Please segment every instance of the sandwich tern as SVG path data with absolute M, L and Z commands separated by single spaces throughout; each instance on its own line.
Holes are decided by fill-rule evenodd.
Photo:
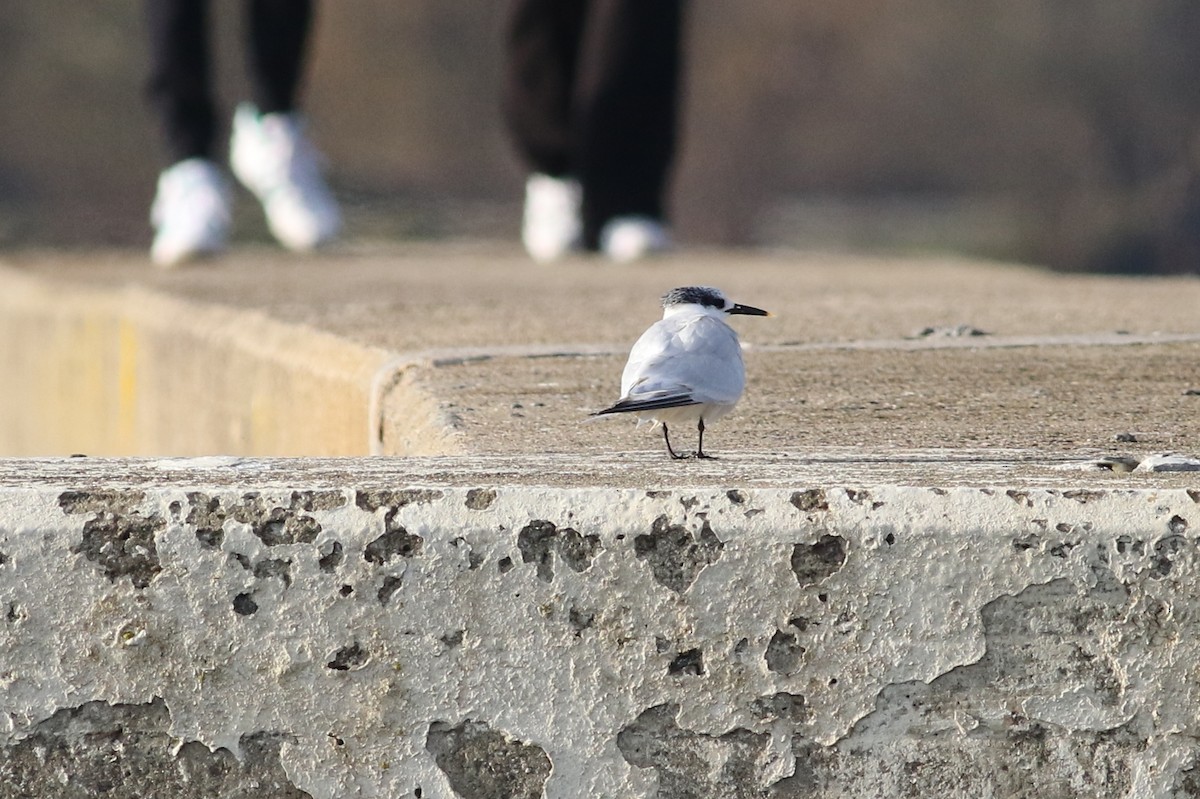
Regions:
M 622 375 L 621 397 L 615 404 L 591 415 L 632 413 L 641 421 L 648 420 L 661 424 L 668 452 L 672 459 L 687 458 L 674 450 L 669 439 L 668 423 L 696 422 L 698 431 L 696 458 L 711 459 L 703 450 L 703 436 L 707 425 L 726 415 L 735 407 L 744 390 L 745 372 L 738 335 L 726 322 L 728 315 L 770 316 L 768 312 L 758 308 L 734 303 L 715 287 L 688 286 L 673 289 L 662 297 L 663 318 L 646 330 L 633 346 Z

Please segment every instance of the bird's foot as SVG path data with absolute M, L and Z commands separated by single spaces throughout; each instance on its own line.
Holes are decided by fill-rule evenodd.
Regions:
M 713 456 L 700 451 L 698 451 L 694 457 L 700 460 L 719 460 L 718 456 Z

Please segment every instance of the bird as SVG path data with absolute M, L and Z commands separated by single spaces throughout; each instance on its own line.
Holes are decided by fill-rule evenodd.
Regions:
M 662 297 L 663 317 L 647 329 L 632 347 L 622 375 L 620 399 L 608 408 L 594 412 L 592 416 L 627 413 L 633 414 L 640 420 L 661 424 L 668 453 L 673 460 L 685 459 L 691 456 L 677 453 L 670 443 L 668 424 L 695 422 L 698 430 L 697 459 L 714 459 L 703 451 L 703 439 L 706 426 L 731 412 L 742 395 L 745 384 L 745 372 L 738 335 L 726 321 L 730 315 L 770 316 L 769 312 L 755 307 L 734 303 L 719 289 L 706 286 L 686 286 L 672 289 Z

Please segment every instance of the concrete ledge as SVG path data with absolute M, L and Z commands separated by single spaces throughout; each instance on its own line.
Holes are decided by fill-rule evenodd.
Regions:
M 619 423 L 583 425 L 588 413 L 612 402 L 628 345 L 657 315 L 655 298 L 672 285 L 712 282 L 779 315 L 739 326 L 747 349 L 748 390 L 738 410 L 709 433 L 713 453 L 809 453 L 831 446 L 885 455 L 896 449 L 984 449 L 1140 458 L 1160 453 L 1200 454 L 1197 308 L 1200 280 L 1055 275 L 1009 265 L 937 259 L 889 259 L 736 252 L 686 252 L 648 267 L 573 261 L 547 271 L 514 247 L 437 245 L 328 252 L 308 259 L 247 247 L 216 263 L 172 271 L 152 270 L 142 253 L 28 253 L 4 256 L 0 279 L 0 451 L 7 455 L 293 455 L 577 453 L 583 458 L 657 447 L 654 432 Z
M 250 453 L 266 455 L 362 455 L 374 450 L 382 435 L 381 414 L 394 413 L 387 438 L 392 454 L 447 454 L 459 451 L 452 432 L 441 421 L 435 404 L 414 384 L 396 373 L 393 354 L 306 327 L 275 320 L 255 311 L 182 300 L 138 287 L 116 289 L 52 283 L 4 270 L 0 298 L 0 373 L 8 377 L 0 386 L 0 418 L 22 422 L 4 425 L 4 450 L 9 456 L 84 453 L 95 455 Z
M 175 795 L 193 777 L 216 794 L 256 782 L 261 796 L 554 797 L 1188 796 L 1196 792 L 1200 693 L 1196 679 L 1199 491 L 1161 487 L 1117 488 L 1106 482 L 1069 490 L 982 485 L 933 488 L 826 482 L 765 489 L 723 482 L 692 488 L 558 488 L 413 478 L 405 462 L 205 461 L 70 461 L 7 461 L 0 483 L 0 781 L 23 797 L 89 796 L 113 778 L 142 795 Z

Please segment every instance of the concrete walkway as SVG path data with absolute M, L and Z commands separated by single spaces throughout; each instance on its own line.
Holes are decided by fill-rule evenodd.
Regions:
M 621 267 L 586 258 L 544 268 L 506 245 L 444 244 L 344 250 L 303 259 L 267 249 L 241 249 L 223 259 L 173 271 L 154 270 L 141 253 L 29 253 L 0 260 L 0 453 L 7 455 L 363 455 L 490 456 L 517 480 L 569 484 L 718 481 L 734 476 L 764 484 L 843 470 L 888 482 L 972 479 L 1074 481 L 1090 461 L 1113 456 L 1134 464 L 1154 453 L 1200 454 L 1200 279 L 1057 275 L 1017 266 L 941 258 L 880 258 L 785 253 L 685 252 L 655 263 Z M 771 309 L 775 317 L 736 321 L 747 349 L 748 390 L 736 413 L 711 429 L 705 443 L 723 459 L 714 463 L 667 462 L 658 432 L 621 418 L 588 422 L 588 413 L 614 401 L 628 345 L 659 315 L 658 296 L 674 285 L 715 284 L 740 301 Z

